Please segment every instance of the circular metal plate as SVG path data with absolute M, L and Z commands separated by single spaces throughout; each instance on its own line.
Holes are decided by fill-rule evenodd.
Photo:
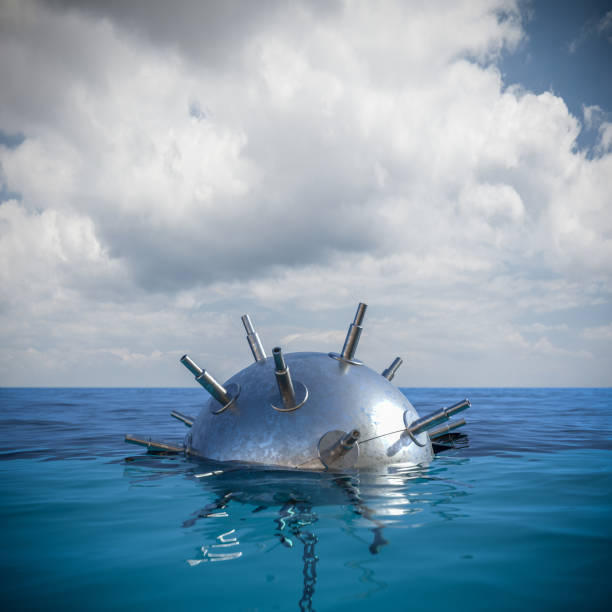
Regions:
M 343 357 L 339 354 L 334 352 L 329 352 L 328 356 L 339 361 L 352 365 L 358 366 L 362 366 L 363 362 L 359 360 L 355 359 L 347 359 Z
M 424 447 L 427 443 L 427 432 L 423 432 L 418 436 L 426 436 L 425 440 L 419 441 L 412 433 L 409 428 L 413 421 L 413 416 L 410 415 L 408 411 L 405 411 L 403 417 L 404 424 L 406 428 L 406 433 L 416 445 L 420 447 Z
M 324 466 L 329 470 L 345 470 L 354 468 L 357 462 L 359 455 L 359 446 L 357 441 L 351 449 L 336 457 L 332 456 L 332 451 L 336 448 L 339 441 L 345 436 L 347 432 L 340 430 L 331 430 L 322 436 L 318 444 L 318 449 L 319 457 Z
M 280 412 L 291 412 L 298 409 L 305 403 L 308 398 L 308 390 L 304 384 L 294 379 L 293 385 L 296 403 L 293 407 L 285 408 L 283 405 L 282 400 L 278 392 L 271 396 L 270 401 L 271 407 Z
M 226 404 L 220 408 L 216 410 L 211 409 L 211 413 L 215 415 L 220 414 L 225 411 L 233 405 L 238 397 L 240 393 L 240 385 L 236 383 L 231 383 L 226 386 L 226 392 L 230 397 L 230 401 Z M 217 404 L 217 402 L 214 403 Z

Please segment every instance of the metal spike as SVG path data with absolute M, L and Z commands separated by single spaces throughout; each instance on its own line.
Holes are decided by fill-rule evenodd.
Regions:
M 195 420 L 194 417 L 188 416 L 183 414 L 178 411 L 175 410 L 170 413 L 172 417 L 184 423 L 187 427 L 192 427 Z
M 247 339 L 254 358 L 256 362 L 260 362 L 265 361 L 267 357 L 260 339 L 257 333 L 254 329 L 248 314 L 244 314 L 241 318 L 247 334 Z
M 461 419 L 461 420 L 441 426 L 441 427 L 429 432 L 429 436 L 431 440 L 441 437 L 454 430 L 465 425 L 466 423 L 465 419 Z
M 275 347 L 273 350 L 273 355 L 275 366 L 275 375 L 280 395 L 285 409 L 295 406 L 295 392 L 288 367 L 287 367 L 280 347 Z
M 403 362 L 400 357 L 396 357 L 389 367 L 382 372 L 382 376 L 386 378 L 387 380 L 391 381 L 394 377 L 397 371 Z
M 131 443 L 147 447 L 147 450 L 168 452 L 173 453 L 180 453 L 184 451 L 184 448 L 162 442 L 154 441 L 149 438 L 140 438 L 130 434 L 125 435 L 125 441 Z
M 227 389 L 217 382 L 208 372 L 201 368 L 185 354 L 180 360 L 195 376 L 197 382 L 208 391 L 215 400 L 222 405 L 222 408 L 212 412 L 218 414 L 224 411 L 232 405 L 237 398 L 240 392 L 240 387 L 236 384 L 228 385 Z
M 415 437 L 421 433 L 429 430 L 443 422 L 447 421 L 450 417 L 470 407 L 470 401 L 466 399 L 449 407 L 435 411 L 410 423 L 406 423 L 406 419 L 408 415 L 407 410 L 404 414 L 404 421 L 406 426 L 406 430 L 408 434 L 417 444 L 422 445 L 417 442 Z
M 367 307 L 367 304 L 363 303 L 359 303 L 353 322 L 349 327 L 342 351 L 340 354 L 334 353 L 329 353 L 329 356 L 352 365 L 363 365 L 362 362 L 354 358 L 362 330 L 363 329 L 361 325 L 363 321 Z
M 272 350 L 275 367 L 275 375 L 282 406 L 278 406 L 278 401 L 276 397 L 271 398 L 272 407 L 281 412 L 289 412 L 295 410 L 303 405 L 308 397 L 308 391 L 306 387 L 298 381 L 293 382 L 289 368 L 286 364 L 280 347 L 276 347 Z
M 360 436 L 359 430 L 354 429 L 346 433 L 339 430 L 333 430 L 325 434 L 320 440 L 318 446 L 319 457 L 324 466 L 329 469 L 349 469 L 355 466 L 359 455 L 359 451 L 358 440 Z

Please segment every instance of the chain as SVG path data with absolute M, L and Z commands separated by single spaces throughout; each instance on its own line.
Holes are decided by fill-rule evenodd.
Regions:
M 295 534 L 304 544 L 304 548 L 303 559 L 304 563 L 303 568 L 304 584 L 302 597 L 299 602 L 299 607 L 302 612 L 312 612 L 312 599 L 314 592 L 317 577 L 316 570 L 316 565 L 318 558 L 315 553 L 315 545 L 318 540 L 313 533 L 305 531 L 301 531 Z
M 287 528 L 293 537 L 303 543 L 304 548 L 303 557 L 303 580 L 304 584 L 302 596 L 299 602 L 299 607 L 302 612 L 306 611 L 312 612 L 312 599 L 314 592 L 317 578 L 316 565 L 318 558 L 315 553 L 315 545 L 318 541 L 317 537 L 310 531 L 303 529 L 314 524 L 319 519 L 313 511 L 309 503 L 293 500 L 287 502 L 280 510 L 278 519 L 276 519 L 280 541 L 286 546 L 293 547 L 292 539 L 285 536 L 281 533 Z

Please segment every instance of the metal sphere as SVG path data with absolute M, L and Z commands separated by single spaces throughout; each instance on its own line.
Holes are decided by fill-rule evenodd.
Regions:
M 285 358 L 291 374 L 297 400 L 301 400 L 306 389 L 307 396 L 300 406 L 292 410 L 281 411 L 282 400 L 275 377 L 276 367 L 273 357 L 259 360 L 231 377 L 223 386 L 241 390 L 225 411 L 215 397 L 209 397 L 186 439 L 186 449 L 188 453 L 219 461 L 240 461 L 302 469 L 325 469 L 325 448 L 321 456 L 320 442 L 328 432 L 338 432 L 329 437 L 331 442 L 337 442 L 343 432 L 359 431 L 359 442 L 354 449 L 333 461 L 333 468 L 367 468 L 400 463 L 418 464 L 430 462 L 434 454 L 427 433 L 423 432 L 416 437 L 417 443 L 405 434 L 405 420 L 413 421 L 418 418 L 417 412 L 405 396 L 382 375 L 363 365 L 351 365 L 322 353 L 288 353 Z M 348 461 L 341 461 L 348 454 Z
M 437 427 L 471 405 L 467 399 L 419 418 L 413 404 L 390 382 L 403 361 L 398 357 L 380 374 L 365 366 L 355 355 L 367 306 L 361 302 L 348 331 L 341 353 L 322 353 L 306 352 L 283 355 L 280 347 L 273 348 L 272 357 L 268 357 L 248 315 L 243 315 L 242 320 L 255 363 L 234 375 L 222 385 L 185 354 L 180 360 L 210 395 L 197 419 L 175 410 L 170 414 L 191 428 L 182 447 L 131 435 L 126 435 L 126 441 L 144 446 L 151 452 L 184 453 L 222 462 L 241 462 L 296 469 L 341 471 L 356 468 L 378 468 L 396 464 L 420 465 L 429 463 L 435 456 L 431 440 L 439 438 L 465 424 L 464 419 Z

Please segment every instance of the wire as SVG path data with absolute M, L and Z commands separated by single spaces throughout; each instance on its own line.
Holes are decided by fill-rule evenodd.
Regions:
M 404 429 L 389 432 L 372 437 L 368 439 L 359 441 L 358 443 L 359 445 L 364 444 L 370 441 L 386 436 L 406 431 L 406 428 L 402 428 Z M 317 459 L 317 457 L 313 457 L 295 466 L 295 469 L 299 468 L 304 465 L 308 463 Z
M 400 433 L 406 431 L 406 428 L 403 428 L 403 429 L 385 433 L 386 434 L 381 434 L 365 440 L 359 441 L 359 444 L 363 444 L 372 440 L 378 439 L 379 438 L 397 433 Z

